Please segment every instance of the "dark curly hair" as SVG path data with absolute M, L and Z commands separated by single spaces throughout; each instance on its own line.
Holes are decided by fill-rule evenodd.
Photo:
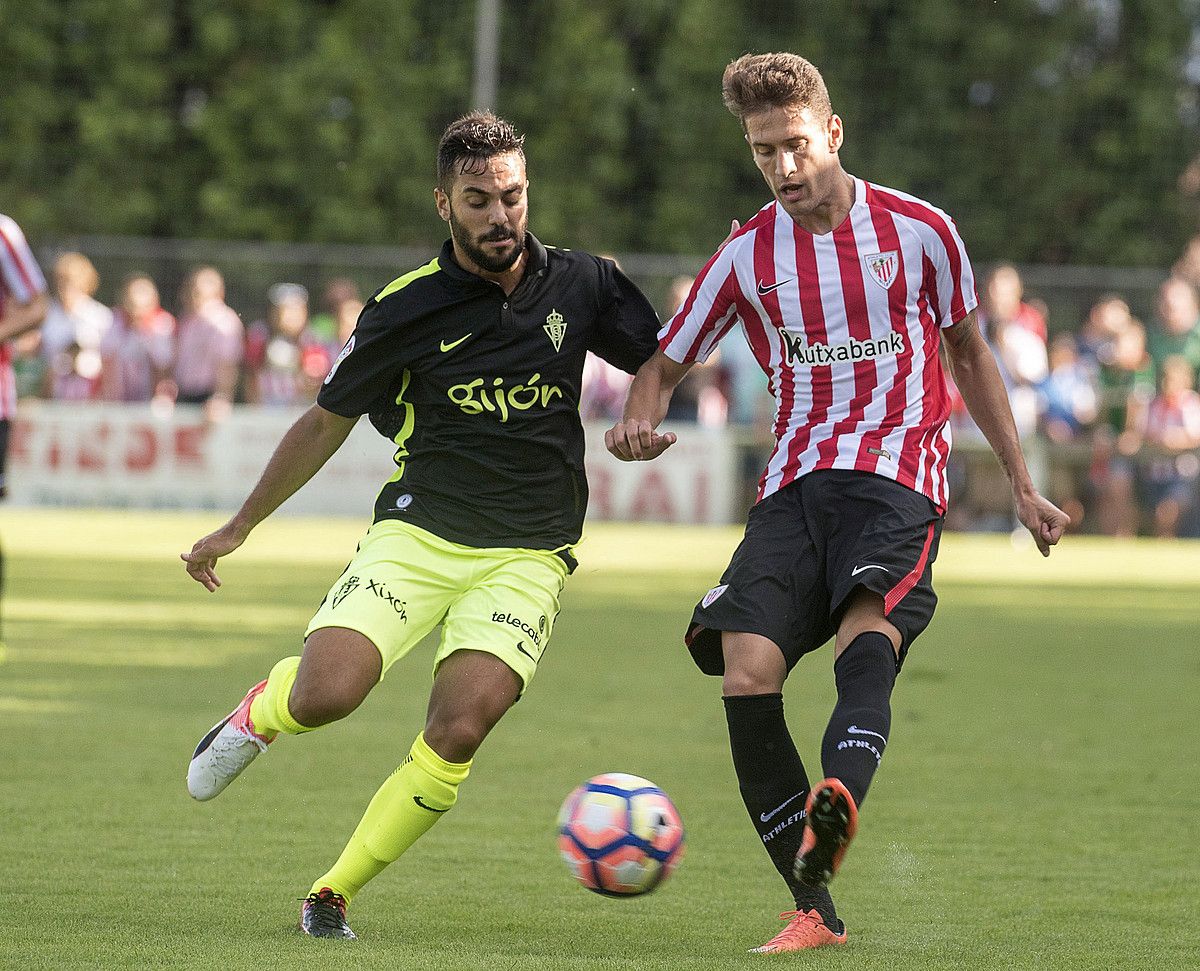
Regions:
M 516 153 L 524 160 L 524 135 L 518 135 L 512 124 L 489 112 L 476 111 L 457 119 L 446 128 L 440 140 L 437 155 L 437 179 L 439 188 L 448 193 L 454 177 L 460 174 L 478 175 L 485 171 L 489 160 L 497 155 Z

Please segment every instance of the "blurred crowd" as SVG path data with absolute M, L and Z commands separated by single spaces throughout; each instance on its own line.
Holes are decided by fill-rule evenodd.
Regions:
M 1044 444 L 1054 475 L 1051 492 L 1087 531 L 1116 535 L 1200 536 L 1200 289 L 1200 237 L 1196 238 L 1158 290 L 1152 319 L 1140 321 L 1120 294 L 1102 295 L 1081 321 L 1051 321 L 1046 303 L 1026 293 L 1017 268 L 999 265 L 980 286 L 979 322 L 998 359 L 1022 438 Z M 226 302 L 223 275 L 211 265 L 194 269 L 173 301 L 178 317 L 167 310 L 153 278 L 138 273 L 123 280 L 114 308 L 97 301 L 98 273 L 85 254 L 62 253 L 52 265 L 53 301 L 43 327 L 15 341 L 14 365 L 21 395 L 72 401 L 148 402 L 165 409 L 176 403 L 201 405 L 217 421 L 237 402 L 289 407 L 309 403 L 353 328 L 364 303 L 353 280 L 328 280 L 315 304 L 305 286 L 280 282 L 268 289 L 262 314 L 248 325 Z M 768 436 L 774 408 L 761 373 L 745 341 L 726 340 L 708 362 L 693 369 L 674 396 L 668 420 L 742 428 L 751 442 Z M 618 418 L 631 377 L 588 355 L 580 411 L 585 420 L 608 422 Z M 959 440 L 978 434 L 952 385 L 953 421 Z M 683 302 L 692 280 L 678 277 L 660 310 L 665 320 Z M 952 469 L 957 494 L 971 493 L 969 465 L 961 455 Z M 952 524 L 966 529 L 979 524 L 963 520 Z
M 94 265 L 85 255 L 69 251 L 57 257 L 52 269 L 52 301 L 43 326 L 14 341 L 14 366 L 19 395 L 71 401 L 149 402 L 166 407 L 176 403 L 204 405 L 212 418 L 219 418 L 236 402 L 282 406 L 309 403 L 354 326 L 363 303 L 355 282 L 336 278 L 325 285 L 316 314 L 311 311 L 309 290 L 296 283 L 278 283 L 268 290 L 262 316 L 248 325 L 226 302 L 222 273 L 210 266 L 198 267 L 188 276 L 177 297 L 178 317 L 166 310 L 156 283 L 147 274 L 133 274 L 122 282 L 114 308 L 103 305 L 95 297 L 100 281 Z

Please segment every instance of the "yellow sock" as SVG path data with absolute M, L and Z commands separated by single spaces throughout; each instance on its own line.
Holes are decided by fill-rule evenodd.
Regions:
M 261 734 L 270 733 L 299 734 L 314 730 L 299 724 L 292 716 L 288 707 L 288 701 L 301 659 L 298 655 L 281 659 L 273 668 L 269 674 L 266 687 L 251 703 L 250 718 L 255 730 Z
M 349 901 L 365 884 L 398 858 L 456 802 L 458 785 L 467 778 L 472 763 L 450 763 L 439 757 L 425 741 L 422 732 L 417 737 L 406 759 L 378 790 L 338 860 L 330 870 L 313 884 L 312 893 L 328 887 Z

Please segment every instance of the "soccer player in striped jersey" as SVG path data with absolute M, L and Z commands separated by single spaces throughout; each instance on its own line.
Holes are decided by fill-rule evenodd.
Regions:
M 686 299 L 660 333 L 659 351 L 640 370 L 631 386 L 623 420 L 606 434 L 609 451 L 623 460 L 652 460 L 674 443 L 675 435 L 656 432 L 676 383 L 739 323 L 776 399 L 774 442 L 741 543 L 722 577 L 696 607 L 685 641 L 702 672 L 721 676 L 733 759 L 743 800 L 767 852 L 796 900 L 785 928 L 756 952 L 792 951 L 845 942 L 846 934 L 827 889 L 857 828 L 858 813 L 890 736 L 890 693 L 908 650 L 931 618 L 936 603 L 931 575 L 946 506 L 950 405 L 938 353 L 943 347 L 963 398 L 1011 481 L 1017 515 L 1045 556 L 1069 524 L 1068 516 L 1036 492 L 1024 460 L 1001 378 L 976 323 L 973 273 L 957 228 L 945 212 L 919 199 L 848 175 L 838 159 L 845 132 L 817 68 L 796 54 L 746 55 L 727 66 L 723 81 L 724 104 L 740 120 L 752 157 L 775 197 L 722 245 L 703 268 Z M 799 658 L 832 638 L 838 699 L 821 744 L 822 779 L 811 784 L 784 720 L 781 687 Z
M 0 499 L 7 495 L 6 474 L 7 455 L 11 424 L 15 414 L 17 395 L 10 340 L 41 326 L 48 309 L 47 283 L 18 224 L 9 216 L 0 213 Z M 0 593 L 3 586 L 4 564 L 3 553 L 0 549 Z

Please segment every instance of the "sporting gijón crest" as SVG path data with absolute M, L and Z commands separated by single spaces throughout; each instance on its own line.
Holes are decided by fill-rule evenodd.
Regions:
M 552 312 L 547 316 L 544 328 L 552 343 L 556 352 L 560 351 L 567 327 L 567 324 L 562 314 L 558 313 L 557 310 L 552 309 Z
M 862 258 L 871 277 L 877 284 L 885 289 L 890 288 L 897 275 L 900 261 L 898 251 L 893 250 L 884 252 L 866 255 Z

